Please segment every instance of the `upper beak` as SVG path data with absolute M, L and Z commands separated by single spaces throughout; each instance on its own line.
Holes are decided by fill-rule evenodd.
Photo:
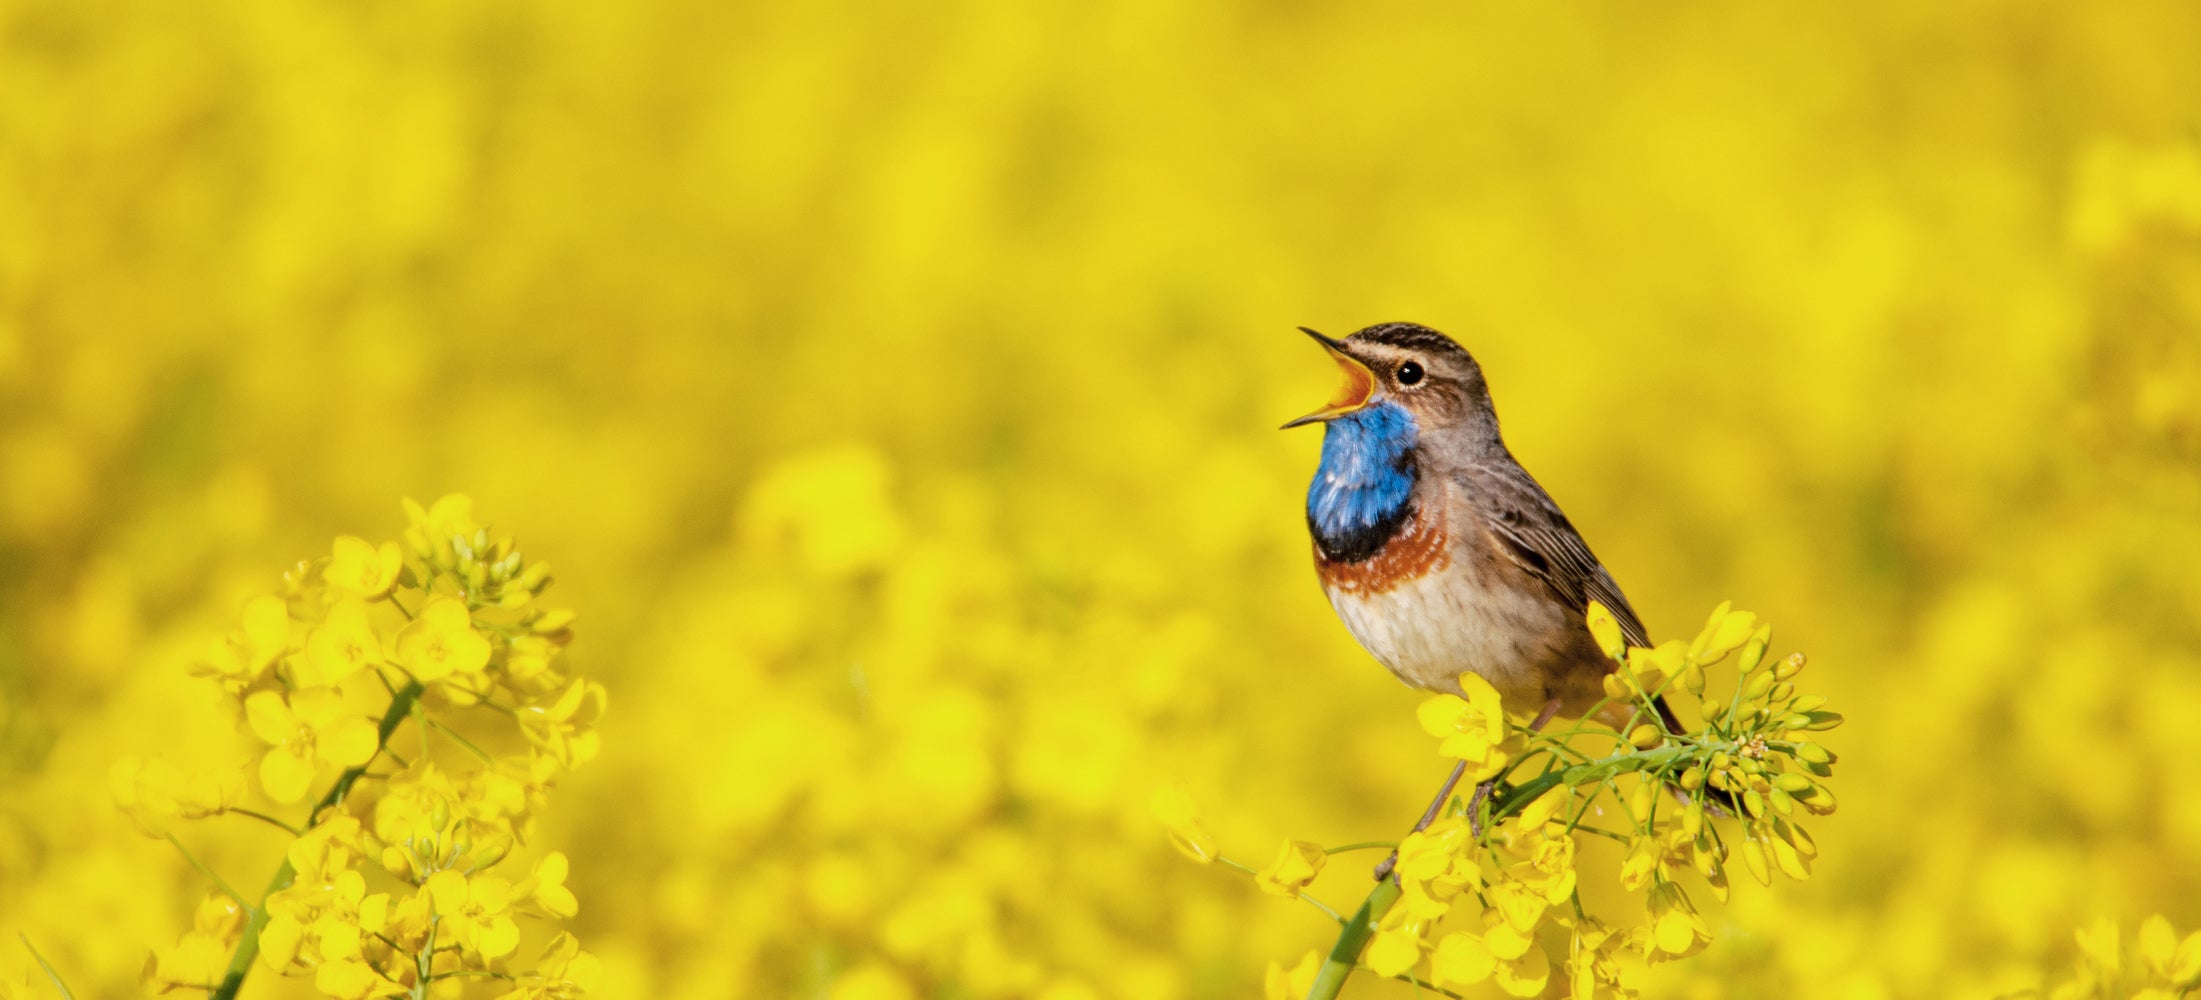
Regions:
M 1286 429 L 1311 423 L 1325 421 L 1359 410 L 1367 405 L 1377 385 L 1373 372 L 1362 362 L 1347 352 L 1344 342 L 1326 336 L 1309 328 L 1298 328 L 1324 346 L 1345 376 L 1345 382 L 1330 403 L 1322 408 L 1286 423 L 1279 429 Z

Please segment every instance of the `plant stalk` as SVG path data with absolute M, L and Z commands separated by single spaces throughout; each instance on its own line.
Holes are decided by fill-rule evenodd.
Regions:
M 286 858 L 269 883 L 259 902 L 250 909 L 241 939 L 222 981 L 210 994 L 210 1000 L 235 1000 L 257 957 L 260 933 L 268 921 L 267 900 L 274 894 L 290 886 L 296 875 L 294 865 Z M 411 681 L 396 693 L 378 727 L 377 754 L 386 745 L 394 732 L 410 713 L 423 689 L 419 681 Z M 324 810 L 341 802 L 351 788 L 372 763 L 372 757 L 367 763 L 345 770 L 308 815 L 307 830 Z

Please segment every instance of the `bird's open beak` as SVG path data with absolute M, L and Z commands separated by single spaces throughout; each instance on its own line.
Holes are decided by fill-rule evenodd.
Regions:
M 1345 382 L 1331 402 L 1324 407 L 1286 423 L 1279 429 L 1286 429 L 1311 423 L 1327 421 L 1356 411 L 1366 406 L 1375 390 L 1377 382 L 1373 372 L 1363 363 L 1347 352 L 1343 342 L 1326 336 L 1309 328 L 1301 327 L 1302 331 L 1323 345 L 1345 376 Z

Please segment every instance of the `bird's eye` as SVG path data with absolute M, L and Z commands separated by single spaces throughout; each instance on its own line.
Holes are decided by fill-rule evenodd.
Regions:
M 1422 368 L 1417 362 L 1407 361 L 1399 367 L 1396 373 L 1396 381 L 1402 385 L 1412 385 L 1418 383 L 1423 377 L 1424 373 Z

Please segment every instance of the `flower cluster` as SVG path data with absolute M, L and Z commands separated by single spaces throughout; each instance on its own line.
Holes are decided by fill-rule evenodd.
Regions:
M 2201 931 L 2193 931 L 2180 940 L 2168 919 L 2156 914 L 2143 921 L 2130 951 L 2125 950 L 2117 923 L 2104 918 L 2078 930 L 2075 936 L 2079 954 L 2074 977 L 2048 993 L 2049 1000 L 2168 1000 L 2201 992 Z
M 1692 641 L 1628 649 L 1609 613 L 1593 604 L 1589 626 L 1616 664 L 1605 685 L 1606 701 L 1639 707 L 1642 723 L 1623 735 L 1577 723 L 1561 730 L 1536 730 L 1508 719 L 1494 688 L 1473 673 L 1460 678 L 1465 697 L 1441 693 L 1422 703 L 1417 716 L 1443 756 L 1463 761 L 1470 782 L 1492 781 L 1492 794 L 1455 796 L 1438 818 L 1396 844 L 1395 880 L 1381 883 L 1345 931 L 1330 963 L 1271 968 L 1269 996 L 1332 996 L 1355 966 L 1338 958 L 1359 949 L 1356 963 L 1374 974 L 1452 990 L 1489 982 L 1510 996 L 1541 996 L 1561 974 L 1574 997 L 1635 997 L 1645 966 L 1697 954 L 1712 938 L 1687 889 L 1693 882 L 1725 901 L 1729 859 L 1739 852 L 1752 876 L 1769 883 L 1772 869 L 1803 880 L 1818 849 L 1800 820 L 1834 811 L 1834 800 L 1821 781 L 1831 776 L 1834 756 L 1807 736 L 1840 723 L 1818 697 L 1797 694 L 1794 680 L 1805 664 L 1802 655 L 1768 661 L 1769 627 L 1722 604 Z M 1578 836 L 1606 839 L 1619 846 L 1618 887 L 1640 899 L 1642 919 L 1593 910 L 1580 891 Z M 1706 721 L 1693 732 L 1670 732 L 1653 702 L 1682 690 L 1703 697 L 1707 670 L 1740 649 L 1737 680 L 1724 703 L 1705 701 Z M 1264 891 L 1299 896 L 1323 868 L 1327 851 L 1295 840 L 1254 877 Z M 1196 858 L 1220 857 L 1185 805 L 1169 795 L 1156 801 L 1156 813 Z
M 282 828 L 293 836 L 266 896 L 255 903 L 223 883 L 199 905 L 192 928 L 148 963 L 145 979 L 158 992 L 190 987 L 232 997 L 252 968 L 310 979 L 320 994 L 345 1000 L 427 993 L 432 983 L 461 979 L 503 981 L 509 998 L 561 998 L 582 994 L 595 979 L 595 960 L 555 924 L 578 911 L 562 852 L 540 853 L 521 874 L 509 860 L 531 839 L 537 812 L 560 775 L 596 755 L 594 721 L 605 705 L 602 686 L 569 672 L 563 657 L 574 615 L 539 604 L 550 571 L 475 521 L 469 499 L 454 494 L 424 509 L 408 500 L 404 543 L 338 538 L 328 556 L 299 564 L 277 592 L 248 602 L 240 627 L 215 643 L 194 669 L 223 690 L 254 743 L 249 765 L 191 774 L 161 760 L 120 760 L 110 775 L 116 801 L 147 834 L 167 838 L 198 865 L 171 828 L 174 820 L 233 814 Z M 550 922 L 536 962 L 520 963 L 524 917 Z M 321 791 L 295 824 L 280 817 Z

